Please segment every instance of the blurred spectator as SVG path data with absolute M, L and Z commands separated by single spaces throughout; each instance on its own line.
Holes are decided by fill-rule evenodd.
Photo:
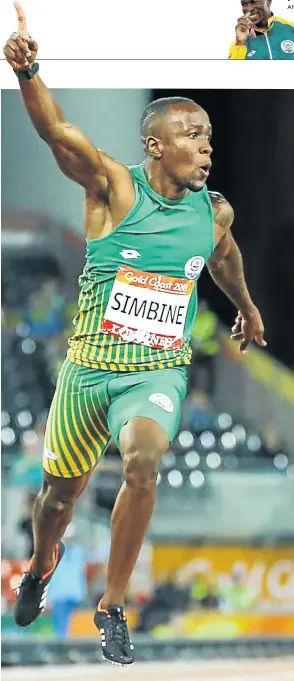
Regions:
M 87 559 L 85 550 L 78 544 L 75 525 L 71 522 L 65 533 L 63 540 L 66 546 L 66 550 L 62 560 L 53 575 L 48 593 L 48 602 L 51 606 L 52 610 L 53 627 L 55 636 L 60 639 L 66 638 L 68 631 L 71 616 L 75 610 L 85 602 L 87 598 L 87 584 L 85 571 Z
M 228 611 L 240 611 L 252 608 L 255 604 L 256 600 L 256 595 L 252 588 L 248 585 L 248 577 L 245 569 L 238 568 L 233 570 L 227 583 L 224 583 L 220 590 L 221 592 L 221 601 L 222 609 Z
M 216 423 L 216 416 L 214 408 L 209 399 L 205 394 L 205 393 L 194 390 L 188 396 L 184 402 L 182 412 L 181 427 L 185 429 L 191 430 L 196 433 L 206 430 L 213 429 Z
M 162 583 L 158 584 L 153 591 L 150 600 L 142 607 L 139 618 L 139 621 L 136 629 L 137 633 L 146 632 L 150 631 L 160 625 L 168 623 L 171 617 L 176 613 L 183 612 L 189 607 L 190 601 L 190 590 L 189 586 L 179 583 L 177 579 L 177 573 L 169 575 L 163 579 Z
M 35 291 L 30 295 L 28 303 L 23 310 L 23 321 L 29 325 L 29 332 L 32 337 L 41 339 L 45 337 L 56 336 L 62 332 L 64 324 L 63 316 L 64 310 L 64 298 L 61 292 L 59 280 L 55 278 L 49 278 L 41 283 L 40 289 Z
M 47 415 L 47 411 L 40 414 L 34 429 L 26 432 L 23 438 L 22 453 L 13 463 L 10 473 L 10 483 L 14 485 L 19 485 L 37 488 L 41 486 L 43 477 L 42 458 L 44 443 L 44 435 Z
M 217 335 L 218 318 L 208 307 L 206 301 L 200 299 L 198 307 L 198 312 L 195 324 L 192 332 L 191 345 L 193 352 L 192 364 L 189 371 L 190 385 L 190 389 L 195 388 L 203 391 L 212 396 L 214 392 L 214 358 L 219 349 Z
M 19 528 L 22 530 L 26 537 L 26 548 L 24 558 L 30 559 L 32 557 L 34 549 L 33 530 L 32 521 L 32 517 L 33 509 L 36 497 L 36 493 L 32 493 L 28 495 L 27 505 L 24 514 L 19 523 Z
M 191 588 L 191 597 L 193 605 L 198 607 L 202 609 L 216 609 L 219 607 L 220 599 L 218 593 L 218 588 L 215 582 L 214 576 L 208 572 L 196 572 L 195 580 Z
M 64 334 L 64 329 L 66 321 L 66 308 L 64 296 L 62 292 L 59 278 L 51 277 L 42 282 L 40 288 L 36 290 L 29 296 L 28 303 L 22 310 L 23 317 L 23 321 L 28 327 L 28 335 L 44 345 L 48 367 L 49 374 L 53 377 L 58 373 L 66 351 L 67 340 Z

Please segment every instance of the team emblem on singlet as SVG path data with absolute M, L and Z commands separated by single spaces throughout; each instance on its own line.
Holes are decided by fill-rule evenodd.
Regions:
M 194 256 L 187 261 L 185 265 L 184 271 L 187 278 L 188 279 L 196 279 L 200 274 L 205 264 L 205 259 L 201 256 Z
M 183 344 L 184 331 L 186 318 L 191 295 L 194 288 L 194 282 L 185 279 L 166 276 L 138 270 L 130 267 L 121 266 L 118 271 L 112 289 L 102 324 L 101 331 L 116 336 L 127 342 L 141 344 L 157 349 L 174 350 L 180 349 Z
M 290 40 L 284 40 L 281 44 L 281 46 L 282 50 L 286 53 L 294 53 L 294 42 Z

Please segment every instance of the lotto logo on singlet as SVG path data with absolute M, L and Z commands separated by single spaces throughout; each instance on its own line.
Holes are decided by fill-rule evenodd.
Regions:
M 201 256 L 194 256 L 187 261 L 185 265 L 184 271 L 187 278 L 188 279 L 196 279 L 200 274 L 205 264 L 205 259 Z
M 120 254 L 124 259 L 136 259 L 140 257 L 141 257 L 141 255 L 138 251 L 129 249 L 125 249 L 121 251 Z
M 139 270 L 129 267 L 121 266 L 118 272 L 111 291 L 101 328 L 102 332 L 111 334 L 120 338 L 126 342 L 141 344 L 152 348 L 170 350 L 176 350 L 182 348 L 187 313 L 191 295 L 195 285 L 186 279 L 171 277 Z
M 151 395 L 150 394 L 149 401 L 160 407 L 166 411 L 171 413 L 174 411 L 174 407 L 172 402 L 169 397 L 164 394 L 160 393 L 155 393 Z

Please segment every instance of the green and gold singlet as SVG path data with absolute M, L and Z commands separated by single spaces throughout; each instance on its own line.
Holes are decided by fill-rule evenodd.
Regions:
M 74 321 L 75 333 L 70 340 L 67 357 L 60 372 L 46 427 L 43 466 L 51 475 L 67 478 L 86 474 L 95 467 L 112 439 L 118 444 L 122 427 L 132 418 L 144 418 L 158 424 L 172 442 L 179 428 L 181 408 L 187 389 L 187 374 L 185 365 L 189 364 L 191 354 L 189 342 L 197 311 L 197 280 L 214 247 L 213 218 L 212 206 L 206 187 L 198 193 L 190 193 L 182 200 L 167 200 L 153 191 L 146 178 L 143 165 L 130 168 L 134 181 L 136 197 L 133 206 L 123 221 L 107 237 L 87 241 L 86 263 L 80 282 L 79 311 Z
M 74 320 L 75 333 L 70 340 L 67 357 L 70 362 L 87 367 L 118 372 L 130 372 L 161 369 L 190 364 L 191 352 L 189 343 L 197 312 L 197 280 L 214 247 L 213 210 L 206 186 L 198 193 L 191 192 L 182 200 L 169 200 L 157 194 L 148 183 L 143 165 L 130 166 L 135 188 L 135 202 L 125 219 L 105 238 L 87 240 L 86 264 L 80 279 L 79 311 Z

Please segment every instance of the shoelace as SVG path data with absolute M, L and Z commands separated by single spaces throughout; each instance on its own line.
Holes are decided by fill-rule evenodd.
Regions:
M 11 591 L 16 592 L 18 592 L 20 588 L 27 579 L 27 577 L 31 577 L 31 581 L 35 582 L 36 589 L 39 584 L 40 586 L 40 582 L 38 578 L 34 576 L 31 572 L 24 572 L 20 581 L 17 586 Z
M 126 622 L 125 616 L 120 613 L 115 614 L 111 614 L 111 621 L 110 640 L 119 645 L 119 647 L 124 647 L 129 645 L 129 640 Z
M 32 581 L 36 582 L 35 586 L 43 584 L 41 583 L 43 582 L 30 571 L 25 571 L 23 574 L 21 579 L 17 587 L 12 590 L 14 592 L 18 592 L 18 591 L 22 585 L 26 580 L 27 577 L 30 576 Z M 55 558 L 56 562 L 52 574 L 54 572 L 57 566 L 58 562 L 58 556 L 59 554 L 58 545 L 56 545 L 55 553 L 56 559 Z M 44 577 L 48 576 L 48 572 Z

